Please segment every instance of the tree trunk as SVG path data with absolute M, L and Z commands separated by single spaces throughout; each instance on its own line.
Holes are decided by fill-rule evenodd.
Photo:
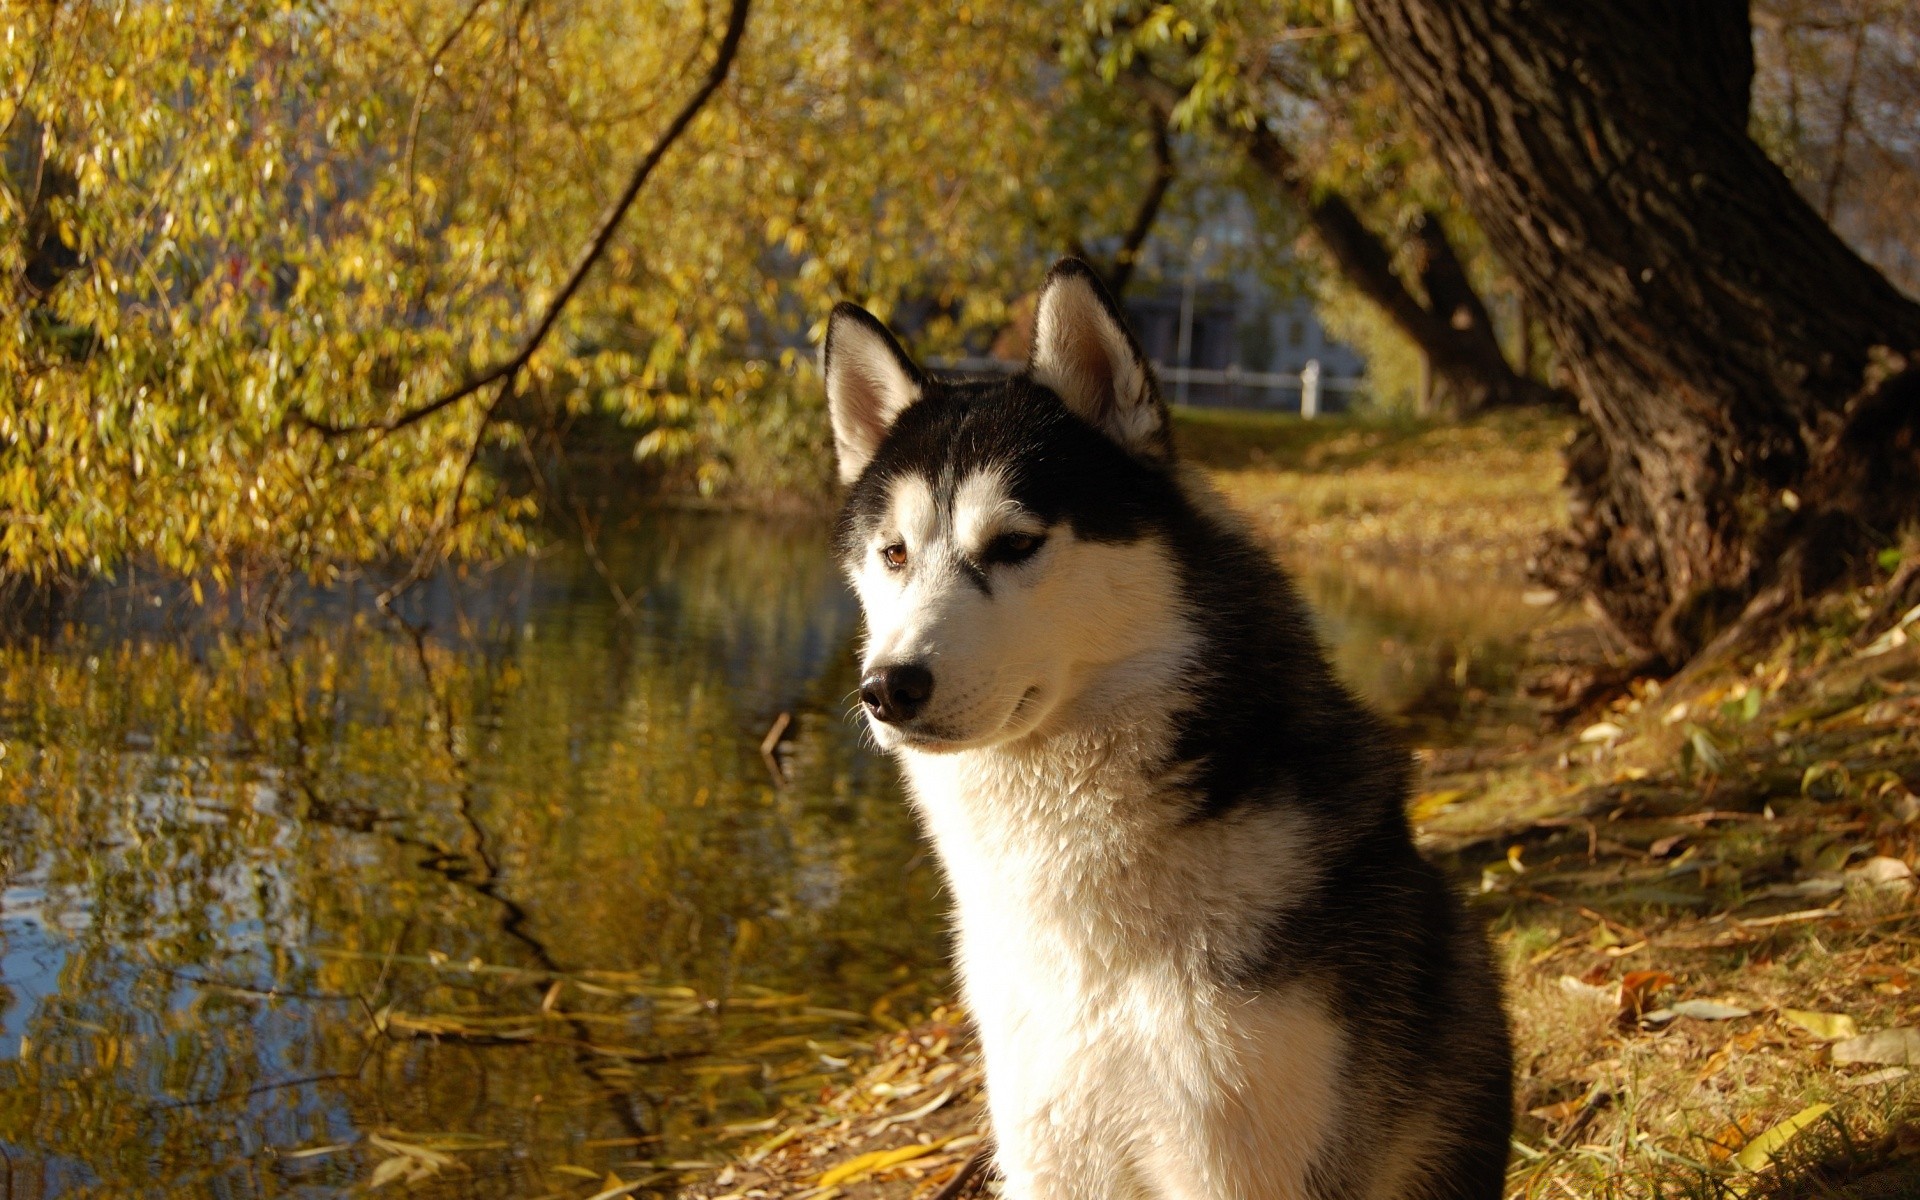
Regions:
M 1289 148 L 1265 125 L 1256 125 L 1243 135 L 1249 159 L 1302 207 L 1315 234 L 1349 284 L 1382 310 L 1420 350 L 1433 375 L 1433 406 L 1460 416 L 1489 408 L 1557 402 L 1555 390 L 1514 370 L 1503 354 L 1487 310 L 1474 291 L 1438 219 L 1428 214 L 1417 231 L 1421 252 L 1420 281 L 1427 294 L 1424 303 L 1394 273 L 1390 251 L 1342 197 L 1332 194 L 1316 196 Z
M 1837 548 L 1856 554 L 1915 504 L 1915 412 L 1862 396 L 1877 346 L 1905 355 L 1920 346 L 1920 308 L 1846 247 L 1746 133 L 1753 58 L 1744 0 L 1613 0 L 1605 5 L 1545 0 L 1357 0 L 1360 21 L 1451 177 L 1553 340 L 1592 427 L 1568 454 L 1575 526 L 1542 567 L 1561 588 L 1586 592 L 1626 639 L 1672 666 L 1686 660 L 1768 588 L 1824 586 L 1838 576 Z M 1838 481 L 1870 477 L 1894 482 L 1869 501 Z

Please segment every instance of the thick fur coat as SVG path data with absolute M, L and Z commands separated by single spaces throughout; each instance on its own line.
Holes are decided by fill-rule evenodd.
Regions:
M 850 487 L 836 542 L 868 621 L 861 696 L 876 740 L 899 759 L 955 897 L 960 976 L 984 1046 L 996 1157 L 1009 1197 L 1038 1200 L 1493 1200 L 1501 1192 L 1511 1122 L 1510 1053 L 1499 988 L 1480 928 L 1413 844 L 1405 812 L 1410 760 L 1390 730 L 1335 679 L 1294 587 L 1199 477 L 1177 464 L 1166 409 L 1126 324 L 1091 270 L 1067 260 L 1042 289 L 1030 369 L 1005 381 L 941 381 L 921 372 L 872 316 L 843 304 L 832 318 L 823 361 L 842 477 Z

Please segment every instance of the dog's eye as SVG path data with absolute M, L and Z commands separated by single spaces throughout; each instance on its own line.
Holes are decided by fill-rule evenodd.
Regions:
M 1043 536 L 1019 532 L 1001 534 L 990 542 L 982 556 L 985 562 L 992 564 L 1011 564 L 1021 562 L 1029 558 L 1038 550 L 1045 540 Z
M 905 566 L 908 558 L 907 550 L 903 543 L 894 543 L 885 547 L 882 551 L 882 556 L 888 566 L 897 569 Z

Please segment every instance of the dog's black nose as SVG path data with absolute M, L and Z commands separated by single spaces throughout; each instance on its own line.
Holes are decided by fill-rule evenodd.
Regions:
M 890 724 L 898 724 L 911 720 L 923 709 L 933 690 L 933 676 L 925 666 L 917 663 L 886 665 L 863 678 L 860 693 L 865 708 L 877 719 Z

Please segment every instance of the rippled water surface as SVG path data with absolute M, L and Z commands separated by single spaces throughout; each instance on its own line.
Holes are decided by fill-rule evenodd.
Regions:
M 411 633 L 349 590 L 288 605 L 284 624 L 239 633 L 169 627 L 175 607 L 134 588 L 94 596 L 67 631 L 0 650 L 0 1196 L 335 1196 L 385 1181 L 419 1195 L 581 1197 L 602 1189 L 609 1173 L 658 1188 L 794 1098 L 816 1094 L 843 1056 L 947 986 L 940 887 L 886 763 L 865 750 L 846 715 L 858 614 L 827 563 L 823 526 L 741 518 L 649 515 L 607 546 L 598 565 L 573 550 L 422 588 L 404 607 Z M 1520 623 L 1516 586 L 1470 589 L 1391 573 L 1302 569 L 1344 673 L 1385 707 L 1420 713 L 1499 671 Z M 789 718 L 769 760 L 761 744 L 783 713 Z

